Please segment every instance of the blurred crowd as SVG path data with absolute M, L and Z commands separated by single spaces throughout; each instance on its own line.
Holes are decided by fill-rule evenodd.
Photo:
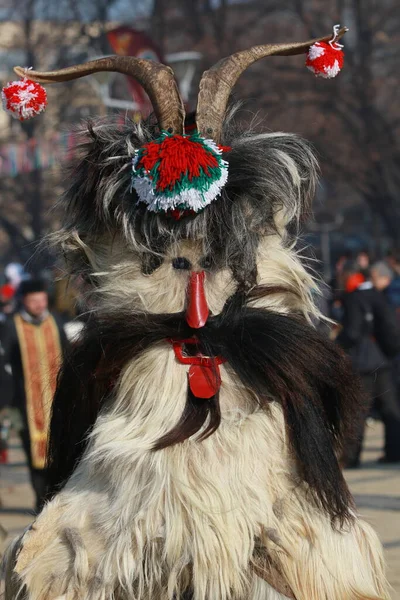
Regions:
M 354 256 L 345 253 L 336 260 L 334 280 L 330 282 L 325 298 L 326 316 L 331 318 L 335 323 L 331 328 L 330 335 L 347 353 L 360 377 L 364 390 L 364 413 L 356 425 L 354 439 L 348 441 L 344 454 L 344 466 L 348 468 L 359 468 L 366 419 L 373 418 L 382 419 L 385 429 L 385 443 L 380 463 L 400 463 L 400 254 L 391 251 L 384 259 L 376 260 L 365 250 L 359 252 Z
M 19 434 L 27 459 L 32 484 L 36 497 L 36 511 L 40 509 L 46 497 L 47 478 L 46 467 L 46 446 L 52 402 L 59 368 L 67 349 L 79 339 L 83 326 L 84 316 L 76 317 L 77 303 L 67 284 L 53 273 L 36 280 L 25 273 L 21 265 L 11 264 L 6 268 L 0 290 L 0 462 L 7 462 L 7 445 L 11 428 Z M 321 323 L 327 333 L 349 356 L 364 388 L 364 405 L 359 421 L 355 425 L 353 438 L 347 441 L 343 450 L 343 466 L 347 468 L 359 468 L 366 420 L 370 418 L 382 420 L 385 428 L 384 448 L 380 459 L 381 463 L 400 463 L 400 255 L 391 252 L 383 260 L 375 261 L 366 250 L 353 255 L 343 253 L 336 261 L 334 279 L 325 286 L 321 308 L 325 318 Z

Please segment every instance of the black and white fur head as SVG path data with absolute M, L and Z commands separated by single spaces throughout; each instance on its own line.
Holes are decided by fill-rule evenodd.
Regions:
M 337 464 L 342 438 L 348 434 L 358 398 L 358 385 L 339 349 L 318 335 L 310 324 L 311 317 L 318 315 L 312 299 L 317 286 L 295 250 L 297 224 L 309 213 L 318 173 L 317 161 L 308 143 L 292 134 L 241 132 L 235 124 L 237 115 L 230 114 L 223 128 L 223 143 L 233 148 L 225 157 L 229 164 L 229 179 L 220 197 L 198 215 L 177 220 L 147 212 L 130 189 L 130 162 L 136 148 L 157 134 L 151 124 L 90 124 L 82 155 L 70 173 L 70 185 L 65 194 L 66 217 L 63 228 L 55 237 L 63 250 L 70 273 L 85 278 L 87 302 L 91 312 L 86 339 L 77 349 L 71 365 L 66 364 L 55 401 L 53 463 L 57 465 L 56 482 L 69 476 L 84 447 L 84 438 L 104 403 L 110 402 L 110 388 L 131 361 L 148 347 L 170 338 L 197 336 L 205 354 L 224 356 L 240 380 L 254 393 L 255 403 L 267 407 L 270 400 L 278 400 L 283 406 L 293 452 L 314 497 L 334 518 L 348 515 L 349 498 Z M 185 412 L 174 428 L 159 440 L 158 449 L 180 442 L 199 431 L 210 435 L 218 426 L 221 416 L 218 397 L 201 405 L 189 395 Z M 192 271 L 205 270 L 205 292 L 211 315 L 205 327 L 192 332 L 184 319 L 189 277 Z M 80 397 L 80 402 L 70 414 L 71 427 L 66 426 L 64 411 L 57 418 L 57 407 L 67 397 Z M 71 453 L 71 436 L 79 438 Z
M 229 177 L 220 197 L 198 214 L 177 220 L 169 216 L 148 211 L 131 188 L 131 160 L 138 148 L 158 135 L 157 128 L 147 123 L 137 125 L 129 122 L 122 126 L 107 124 L 89 125 L 85 143 L 81 148 L 81 157 L 70 171 L 70 185 L 63 200 L 66 217 L 63 229 L 56 237 L 65 253 L 71 272 L 86 278 L 96 291 L 107 285 L 109 272 L 114 286 L 127 270 L 134 276 L 135 290 L 128 285 L 130 308 L 155 312 L 177 312 L 185 307 L 185 275 L 192 270 L 207 271 L 206 288 L 221 284 L 219 307 L 235 289 L 248 290 L 257 285 L 260 262 L 264 261 L 264 254 L 260 258 L 260 247 L 266 248 L 271 239 L 271 251 L 277 239 L 281 248 L 289 246 L 294 239 L 289 236 L 288 227 L 294 225 L 296 230 L 300 220 L 309 213 L 317 179 L 318 169 L 317 162 L 309 144 L 295 135 L 280 133 L 253 134 L 239 129 L 232 110 L 225 121 L 222 142 L 233 149 L 224 156 L 229 165 Z M 174 287 L 175 276 L 177 288 L 170 299 L 165 294 L 165 279 L 171 277 L 170 286 Z M 124 295 L 119 289 L 118 294 L 122 303 Z M 216 307 L 211 307 L 213 312 L 220 312 Z M 162 288 L 157 292 L 157 281 Z M 313 310 L 309 304 L 305 311 Z M 179 286 L 184 288 L 178 293 Z

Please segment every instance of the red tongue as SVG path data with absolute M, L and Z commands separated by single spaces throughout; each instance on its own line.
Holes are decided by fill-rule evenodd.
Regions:
M 217 393 L 221 386 L 221 380 L 219 367 L 217 361 L 212 365 L 191 365 L 189 371 L 189 385 L 193 395 L 197 398 L 208 399 L 212 397 Z
M 205 275 L 204 271 L 199 272 L 191 272 L 187 290 L 187 299 L 186 320 L 191 328 L 200 328 L 204 326 L 209 316 L 209 310 L 206 299 L 204 287 L 204 283 Z

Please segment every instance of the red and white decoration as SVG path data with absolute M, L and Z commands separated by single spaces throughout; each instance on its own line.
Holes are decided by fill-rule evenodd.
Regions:
M 171 134 L 164 131 L 161 136 L 138 149 L 132 162 L 132 186 L 136 191 L 140 200 L 147 205 L 148 210 L 153 212 L 170 213 L 174 218 L 179 218 L 189 211 L 197 213 L 202 210 L 218 197 L 228 178 L 228 162 L 221 157 L 223 153 L 228 152 L 231 148 L 217 145 L 213 140 L 203 138 L 196 131 L 190 135 Z
M 2 101 L 4 110 L 10 114 L 15 118 L 21 121 L 28 119 L 35 116 L 43 111 L 47 104 L 47 97 L 46 90 L 39 84 L 32 81 L 27 78 L 18 81 L 14 81 L 7 84 L 2 91 Z
M 339 25 L 335 25 L 333 29 L 333 38 L 328 42 L 317 42 L 311 46 L 307 55 L 306 63 L 306 67 L 310 70 L 317 76 L 325 78 L 334 78 L 341 70 L 344 63 L 344 54 L 342 50 L 343 46 L 336 41 Z

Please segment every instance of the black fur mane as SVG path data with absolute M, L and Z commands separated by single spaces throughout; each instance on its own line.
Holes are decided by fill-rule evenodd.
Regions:
M 108 123 L 88 124 L 87 131 L 81 134 L 82 142 L 78 149 L 78 157 L 71 166 L 68 179 L 71 183 L 61 202 L 66 211 L 61 239 L 65 242 L 76 234 L 90 247 L 92 241 L 106 233 L 121 232 L 130 246 L 142 253 L 163 254 L 170 243 L 184 239 L 203 239 L 206 253 L 217 263 L 230 267 L 236 280 L 248 288 L 256 284 L 255 257 L 260 236 L 276 232 L 276 214 L 282 210 L 287 214 L 287 224 L 293 229 L 300 220 L 308 215 L 317 180 L 318 166 L 310 145 L 296 135 L 279 133 L 259 134 L 246 131 L 240 123 L 234 106 L 226 116 L 220 144 L 232 148 L 223 155 L 229 166 L 228 180 L 219 198 L 198 214 L 186 216 L 178 220 L 169 216 L 148 211 L 146 205 L 140 202 L 131 185 L 132 159 L 136 149 L 161 134 L 152 120 L 138 124 L 128 121 L 124 124 Z M 76 261 L 75 273 L 82 274 L 82 262 Z
M 54 401 L 50 440 L 49 463 L 53 492 L 69 477 L 85 449 L 87 438 L 99 412 L 107 402 L 112 402 L 112 387 L 125 364 L 151 346 L 167 338 L 185 339 L 195 334 L 207 355 L 223 356 L 227 363 L 245 385 L 256 393 L 261 407 L 267 409 L 271 399 L 280 402 L 283 408 L 291 449 L 299 467 L 301 478 L 308 484 L 311 498 L 335 520 L 342 521 L 350 517 L 351 500 L 338 463 L 342 440 L 350 434 L 354 415 L 358 412 L 361 393 L 358 381 L 342 351 L 333 343 L 321 335 L 300 316 L 289 316 L 249 306 L 245 294 L 237 293 L 227 303 L 222 313 L 209 319 L 204 328 L 194 331 L 187 325 L 183 314 L 147 314 L 145 320 L 141 314 L 127 314 L 90 320 L 84 338 L 65 363 L 59 379 Z M 183 441 L 206 425 L 205 435 L 210 435 L 218 428 L 220 417 L 218 397 L 203 402 L 189 395 L 180 423 L 158 444 L 157 450 Z

